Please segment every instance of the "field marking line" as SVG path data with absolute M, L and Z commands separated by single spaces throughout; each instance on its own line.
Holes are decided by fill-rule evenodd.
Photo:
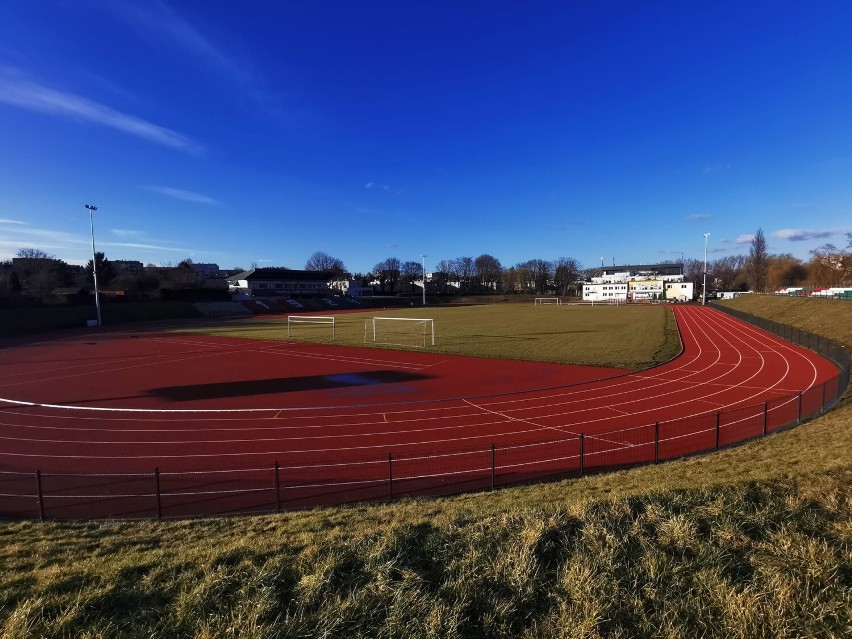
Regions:
M 626 415 L 628 416 L 633 414 L 619 409 L 612 406 L 606 406 L 608 407 L 604 407 L 617 413 L 621 415 Z
M 482 411 L 488 413 L 501 417 L 511 422 L 519 422 L 534 426 L 540 429 L 550 429 L 565 434 L 578 436 L 582 433 L 564 430 L 556 427 L 539 424 L 527 419 L 512 417 L 498 411 L 492 410 L 479 406 L 467 399 L 463 399 L 463 401 L 472 407 Z

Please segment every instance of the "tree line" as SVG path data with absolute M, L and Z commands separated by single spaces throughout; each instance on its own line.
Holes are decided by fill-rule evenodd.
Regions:
M 846 233 L 846 249 L 829 243 L 812 250 L 808 260 L 802 260 L 790 254 L 769 254 L 763 229 L 758 229 L 751 242 L 748 254 L 722 257 L 707 262 L 707 290 L 772 292 L 787 287 L 805 286 L 822 287 L 852 285 L 852 233 Z M 441 260 L 436 263 L 428 283 L 429 291 L 436 294 L 458 293 L 469 294 L 492 292 L 499 293 L 553 294 L 567 296 L 581 293 L 582 282 L 601 274 L 601 267 L 584 268 L 578 260 L 566 256 L 555 260 L 531 259 L 505 268 L 495 256 L 483 254 L 478 257 L 461 257 Z M 380 292 L 392 294 L 407 291 L 423 278 L 423 264 L 416 261 L 402 261 L 394 256 L 377 263 L 369 273 L 348 273 L 342 260 L 317 251 L 307 262 L 305 268 L 309 270 L 328 270 L 340 277 L 350 277 L 367 287 L 375 281 Z M 704 278 L 704 260 L 686 259 L 683 264 L 685 280 L 693 283 L 696 294 L 702 289 Z
M 802 260 L 790 254 L 769 254 L 763 230 L 758 228 L 747 254 L 722 257 L 707 262 L 707 290 L 772 292 L 786 287 L 805 286 L 824 287 L 852 285 L 852 233 L 846 233 L 845 249 L 829 243 L 812 250 L 808 260 Z M 430 272 L 428 291 L 432 294 L 477 294 L 481 293 L 579 295 L 583 282 L 601 273 L 601 267 L 584 268 L 576 258 L 562 257 L 552 260 L 534 258 L 505 267 L 494 255 L 482 254 L 477 257 L 465 256 L 439 260 Z M 14 260 L 0 261 L 0 295 L 23 294 L 38 297 L 50 295 L 58 289 L 77 287 L 93 291 L 92 259 L 84 266 L 73 266 L 39 249 L 23 248 L 18 251 Z M 132 295 L 151 297 L 162 291 L 183 290 L 204 287 L 204 278 L 193 267 L 192 260 L 186 259 L 174 265 L 133 268 L 117 265 L 100 252 L 96 254 L 99 290 L 121 290 Z M 410 293 L 423 278 L 423 263 L 390 257 L 378 262 L 368 273 L 351 273 L 339 258 L 317 250 L 306 262 L 304 269 L 329 271 L 336 280 L 351 279 L 366 287 L 375 286 L 380 294 Z M 685 279 L 692 282 L 697 294 L 701 289 L 704 278 L 704 260 L 686 259 L 683 264 Z
M 21 248 L 14 259 L 0 262 L 0 295 L 24 295 L 36 298 L 42 298 L 63 290 L 81 289 L 88 291 L 94 291 L 93 261 L 89 260 L 85 266 L 70 265 L 56 257 L 36 248 Z M 194 270 L 190 259 L 184 260 L 175 265 L 159 266 L 150 265 L 140 268 L 129 267 L 112 262 L 100 251 L 95 256 L 99 290 L 117 290 L 140 297 L 155 296 L 165 290 L 186 290 L 204 287 L 204 278 Z

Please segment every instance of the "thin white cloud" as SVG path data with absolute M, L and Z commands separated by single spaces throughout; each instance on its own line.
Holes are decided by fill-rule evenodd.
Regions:
M 691 214 L 687 216 L 687 220 L 706 220 L 713 219 L 715 216 L 712 214 Z
M 132 0 L 127 2 L 113 2 L 105 3 L 106 7 L 148 39 L 153 40 L 158 47 L 165 41 L 197 58 L 217 72 L 228 78 L 229 82 L 242 90 L 241 94 L 246 96 L 256 104 L 271 112 L 278 112 L 264 83 L 247 56 L 238 54 L 232 46 L 226 47 L 214 42 L 212 38 L 167 4 L 158 0 Z
M 820 231 L 804 229 L 781 229 L 770 234 L 772 237 L 792 241 L 802 241 L 814 239 L 822 239 L 830 237 L 835 234 L 831 231 Z
M 733 241 L 737 244 L 747 244 L 752 242 L 755 238 L 755 234 L 741 234 Z
M 67 232 L 50 229 L 42 229 L 25 226 L 21 228 L 15 228 L 11 231 L 19 236 L 23 240 L 17 240 L 18 244 L 22 242 L 31 243 L 34 241 L 58 244 L 64 247 L 70 244 L 84 244 L 88 242 L 87 237 L 83 235 L 77 235 Z M 39 244 L 40 249 L 42 244 Z
M 59 91 L 21 78 L 19 74 L 11 73 L 7 70 L 0 70 L 0 102 L 30 111 L 83 121 L 114 129 L 163 146 L 195 154 L 202 152 L 202 147 L 189 138 L 173 130 L 154 124 L 136 116 L 120 112 L 107 106 L 71 93 Z
M 392 191 L 397 194 L 402 194 L 404 190 L 400 189 L 392 189 L 391 185 L 379 184 L 369 181 L 364 184 L 364 188 L 369 189 L 378 189 L 386 192 L 390 192 Z
M 204 204 L 216 206 L 222 206 L 222 203 L 214 198 L 202 194 L 187 190 L 162 186 L 147 186 L 146 189 L 176 199 L 187 202 Z
M 124 238 L 128 238 L 141 237 L 146 235 L 145 231 L 126 229 L 110 229 L 110 232 L 114 235 Z
M 7 224 L 24 225 L 25 223 L 26 222 L 16 220 L 1 218 L 0 219 L 0 224 Z
M 192 249 L 181 247 L 170 246 L 149 244 L 128 242 L 111 242 L 105 241 L 97 243 L 99 247 L 110 247 L 129 248 L 151 250 L 173 251 L 174 252 L 186 253 L 192 251 Z

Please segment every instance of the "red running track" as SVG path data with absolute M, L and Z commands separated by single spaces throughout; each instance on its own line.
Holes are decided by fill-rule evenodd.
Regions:
M 410 494 L 450 492 L 545 477 L 560 472 L 618 467 L 699 452 L 761 434 L 818 411 L 837 391 L 838 369 L 818 355 L 710 308 L 680 305 L 674 309 L 683 344 L 682 354 L 666 364 L 639 372 L 469 358 L 434 354 L 316 346 L 290 342 L 255 341 L 169 333 L 100 333 L 0 350 L 0 481 L 27 482 L 27 490 L 0 486 L 0 515 L 29 509 L 35 494 L 30 476 L 37 469 L 54 480 L 47 492 L 67 510 L 57 516 L 144 514 L 151 506 L 151 470 L 159 468 L 169 487 L 163 490 L 157 477 L 158 510 L 162 491 L 172 496 L 171 515 L 269 508 L 273 466 L 276 506 L 300 506 Z M 70 481 L 65 473 L 140 474 L 145 505 L 117 511 L 114 498 L 105 510 L 96 508 L 92 482 Z M 134 487 L 109 487 L 105 496 L 136 496 Z M 85 500 L 87 510 L 73 510 Z

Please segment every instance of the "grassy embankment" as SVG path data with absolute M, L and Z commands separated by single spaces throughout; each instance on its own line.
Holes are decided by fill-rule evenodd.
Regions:
M 852 637 L 852 405 L 848 404 L 802 427 L 712 455 L 581 480 L 437 500 L 323 510 L 266 517 L 170 522 L 66 524 L 11 523 L 0 526 L 0 626 L 5 637 L 661 637 Z M 848 333 L 852 305 L 811 301 L 801 327 L 852 343 Z M 783 301 L 740 299 L 731 304 L 761 313 L 792 313 Z

